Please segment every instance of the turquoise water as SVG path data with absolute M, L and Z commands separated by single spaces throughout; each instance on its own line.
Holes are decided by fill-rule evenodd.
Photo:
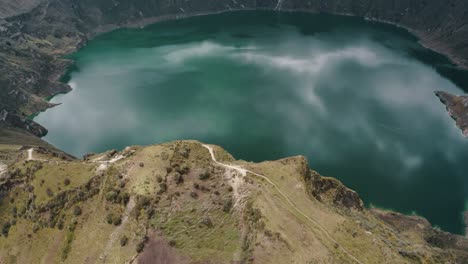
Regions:
M 410 34 L 395 27 L 348 17 L 298 13 L 294 14 L 252 11 L 205 16 L 161 23 L 141 29 L 123 29 L 100 36 L 71 57 L 77 62 L 64 78 L 74 89 L 68 94 L 55 97 L 52 102 L 63 104 L 39 115 L 35 120 L 49 129 L 47 141 L 76 156 L 136 144 L 151 144 L 179 139 L 195 139 L 223 146 L 237 158 L 254 161 L 277 159 L 294 155 L 306 155 L 312 168 L 323 174 L 336 177 L 358 192 L 367 203 L 407 213 L 416 212 L 447 231 L 462 233 L 462 215 L 468 196 L 467 162 L 468 144 L 433 93 L 434 89 L 462 94 L 462 88 L 468 88 L 467 75 L 453 67 L 444 57 L 422 48 Z

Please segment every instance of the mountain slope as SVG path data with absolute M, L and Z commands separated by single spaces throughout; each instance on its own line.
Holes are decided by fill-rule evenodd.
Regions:
M 89 156 L 84 160 L 75 160 L 43 148 L 17 150 L 13 147 L 1 149 L 9 170 L 2 175 L 0 214 L 3 235 L 0 239 L 0 262 L 5 263 L 136 263 L 420 263 L 465 263 L 468 259 L 468 241 L 462 237 L 435 230 L 424 219 L 375 209 L 364 209 L 358 195 L 335 179 L 323 177 L 310 169 L 304 157 L 295 157 L 255 164 L 236 160 L 218 146 L 207 146 L 195 141 L 178 141 L 149 147 L 130 147 L 119 153 L 115 151 Z

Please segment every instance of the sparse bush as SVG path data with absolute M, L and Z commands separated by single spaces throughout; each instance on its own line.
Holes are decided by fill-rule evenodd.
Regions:
M 113 222 L 113 218 L 114 220 L 113 214 L 109 213 L 109 215 L 108 213 L 106 217 L 106 221 L 108 224 L 112 224 Z
M 72 182 L 67 178 L 64 180 L 64 185 L 67 186 Z
M 14 205 L 11 209 L 11 211 L 14 217 L 15 215 L 16 217 L 17 211 L 17 207 L 15 206 Z
M 223 206 L 223 211 L 227 213 L 228 212 L 231 210 L 233 203 L 232 204 L 232 199 L 228 199 L 224 201 Z
M 22 216 L 26 213 L 26 207 L 21 207 L 19 211 L 19 215 Z
M 207 172 L 199 174 L 199 179 L 201 180 L 205 180 L 209 179 L 211 175 L 210 174 L 209 172 Z
M 188 158 L 190 153 L 190 149 L 186 149 L 182 150 L 179 152 L 182 157 L 187 158 Z
M 171 240 L 170 239 L 169 244 L 171 247 L 175 247 L 176 245 L 176 241 L 175 240 Z
M 57 222 L 57 212 L 53 210 L 51 210 L 49 215 L 48 218 L 47 223 L 48 227 L 53 228 L 54 228 Z
M 195 189 L 199 189 L 200 187 L 198 183 L 194 183 L 193 186 Z
M 79 206 L 75 206 L 73 209 L 73 214 L 74 216 L 78 216 L 82 214 L 82 211 L 80 207 Z
M 116 201 L 118 195 L 117 192 L 116 192 L 112 190 L 106 193 L 106 200 L 112 202 Z
M 177 172 L 181 174 L 187 174 L 190 170 L 190 168 L 185 164 L 182 165 L 177 168 Z
M 126 184 L 126 182 L 125 181 L 121 181 L 119 184 L 120 189 L 121 188 L 124 188 Z
M 57 224 L 57 226 L 59 230 L 63 230 L 64 226 L 64 222 L 63 219 L 60 219 Z
M 128 237 L 124 235 L 124 236 L 121 237 L 120 242 L 121 247 L 127 246 L 126 245 L 128 241 Z
M 179 173 L 175 173 L 174 176 L 174 180 L 176 184 L 180 184 L 184 182 L 183 175 Z
M 167 191 L 167 184 L 163 182 L 159 184 L 160 188 L 158 192 L 158 194 L 161 194 Z
M 203 185 L 201 185 L 200 188 L 201 191 L 205 192 L 209 192 L 211 190 L 209 188 Z
M 38 228 L 40 228 L 38 224 L 34 224 L 32 228 L 32 232 L 35 233 L 40 229 Z
M 65 245 L 62 249 L 61 255 L 62 261 L 66 259 L 67 258 L 69 253 L 71 249 L 71 244 L 74 239 L 74 233 L 71 231 L 67 233 L 67 236 L 65 241 Z
M 233 187 L 231 186 L 229 186 L 228 189 L 229 192 L 232 192 L 233 191 Z
M 164 179 L 160 176 L 156 176 L 158 177 L 156 178 L 158 183 L 161 183 L 163 180 Z
M 139 242 L 136 246 L 136 251 L 139 253 L 143 251 L 145 245 L 144 242 Z
M 144 196 L 137 196 L 137 200 L 136 204 L 135 209 L 139 211 L 141 209 L 149 206 L 151 202 L 151 201 L 148 197 Z
M 110 213 L 106 215 L 106 221 L 108 224 L 112 224 L 116 226 L 120 225 L 122 221 L 122 220 L 120 215 L 116 215 L 112 213 Z
M 68 227 L 68 230 L 73 231 L 75 230 L 77 223 L 78 223 L 76 219 L 73 219 L 71 223 Z
M 49 197 L 53 197 L 53 195 L 54 195 L 52 190 L 49 188 L 46 189 L 46 193 Z
M 192 192 L 191 191 L 190 196 L 195 199 L 198 198 L 198 194 L 196 192 Z
M 129 202 L 130 196 L 128 193 L 122 193 L 121 196 L 121 201 L 123 205 L 125 205 Z
M 9 222 L 5 222 L 2 226 L 2 235 L 6 237 L 8 237 L 9 229 L 10 231 L 11 223 Z
M 202 220 L 202 224 L 203 224 L 208 227 L 210 228 L 213 227 L 213 224 L 210 218 L 208 217 L 207 217 Z
M 148 208 L 150 209 L 146 210 L 146 212 L 148 219 L 150 219 L 154 216 L 155 212 L 154 208 Z
M 250 218 L 248 219 L 254 223 L 258 222 L 261 218 L 262 217 L 261 214 L 260 210 L 256 208 L 251 208 L 248 213 L 249 213 L 248 217 Z

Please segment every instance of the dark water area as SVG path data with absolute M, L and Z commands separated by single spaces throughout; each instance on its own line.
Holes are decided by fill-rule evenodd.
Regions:
M 98 37 L 71 57 L 77 62 L 64 78 L 74 89 L 70 93 L 53 98 L 52 102 L 62 104 L 39 115 L 34 119 L 49 129 L 49 135 L 44 139 L 75 156 L 138 144 L 145 145 L 181 139 L 194 139 L 222 146 L 237 158 L 252 161 L 272 160 L 295 155 L 306 155 L 312 168 L 324 175 L 336 177 L 360 194 L 366 203 L 408 213 L 417 213 L 448 232 L 463 233 L 462 215 L 468 200 L 468 140 L 463 137 L 433 92 L 438 89 L 461 95 L 468 87 L 468 74 L 455 67 L 443 56 L 422 47 L 414 36 L 400 28 L 357 18 L 316 14 L 249 11 L 197 17 L 160 23 L 141 29 L 122 29 Z

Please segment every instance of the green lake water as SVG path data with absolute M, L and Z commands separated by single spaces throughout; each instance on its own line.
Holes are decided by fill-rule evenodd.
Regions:
M 468 140 L 463 137 L 433 92 L 437 89 L 459 94 L 468 88 L 468 74 L 453 67 L 446 58 L 421 47 L 415 38 L 405 31 L 396 27 L 349 17 L 313 14 L 249 11 L 197 17 L 160 23 L 141 29 L 123 29 L 99 36 L 71 57 L 77 62 L 64 78 L 74 89 L 69 94 L 53 97 L 52 102 L 62 104 L 37 116 L 35 120 L 50 130 L 45 139 L 59 148 L 77 156 L 138 144 L 151 144 L 180 139 L 194 139 L 222 146 L 237 158 L 252 161 L 272 160 L 294 155 L 306 155 L 312 168 L 324 175 L 336 177 L 360 194 L 366 203 L 407 213 L 416 212 L 444 230 L 463 233 L 462 213 L 468 200 Z

